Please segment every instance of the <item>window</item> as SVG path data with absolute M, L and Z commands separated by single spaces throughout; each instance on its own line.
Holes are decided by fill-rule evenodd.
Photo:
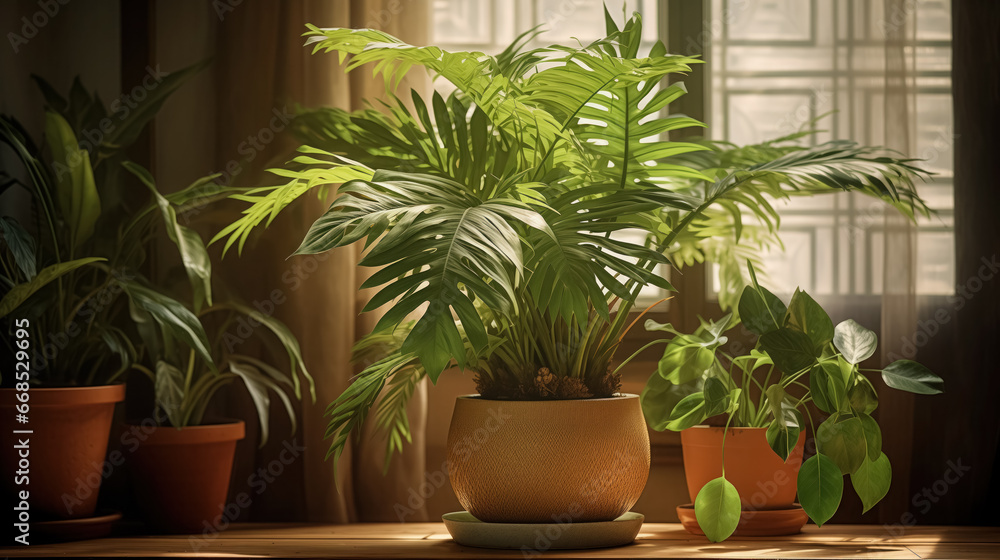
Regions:
M 682 22 L 691 29 L 704 29 L 708 76 L 705 118 L 713 138 L 740 143 L 758 142 L 788 134 L 827 113 L 816 125 L 823 131 L 803 140 L 813 144 L 836 138 L 849 138 L 865 144 L 882 145 L 882 130 L 871 118 L 873 109 L 882 105 L 882 55 L 877 46 L 884 40 L 885 19 L 881 0 L 704 0 L 706 21 Z M 778 291 L 791 292 L 797 285 L 816 295 L 878 295 L 881 290 L 883 204 L 867 197 L 845 193 L 831 196 L 794 199 L 783 206 L 781 236 L 786 250 L 769 253 L 765 259 L 769 281 Z M 922 164 L 937 175 L 918 190 L 939 215 L 918 222 L 917 289 L 922 294 L 952 294 L 954 273 L 952 171 L 953 137 L 950 84 L 950 0 L 915 0 L 904 5 L 916 12 L 916 41 L 908 53 L 914 60 L 916 93 L 911 104 L 914 142 L 913 156 L 927 161 Z M 434 0 L 433 42 L 446 48 L 498 53 L 522 32 L 542 23 L 547 31 L 534 44 L 591 40 L 604 36 L 602 0 Z M 658 38 L 658 10 L 668 3 L 641 0 L 627 2 L 627 10 L 643 13 L 647 47 Z M 609 12 L 621 23 L 622 0 L 607 0 Z M 649 304 L 661 297 L 656 289 L 648 289 L 641 299 Z M 707 274 L 711 294 L 719 288 L 714 274 Z

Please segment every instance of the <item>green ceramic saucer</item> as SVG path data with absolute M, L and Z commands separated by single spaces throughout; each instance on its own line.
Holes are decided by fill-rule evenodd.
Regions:
M 490 523 L 479 521 L 467 511 L 449 513 L 442 516 L 445 525 L 455 542 L 462 545 L 481 548 L 514 549 L 541 552 L 554 549 L 579 549 L 612 547 L 625 545 L 634 541 L 644 521 L 644 515 L 630 511 L 612 521 L 601 522 L 555 523 Z

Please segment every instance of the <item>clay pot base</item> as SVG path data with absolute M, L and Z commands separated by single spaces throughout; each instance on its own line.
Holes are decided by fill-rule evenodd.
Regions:
M 626 545 L 634 541 L 644 521 L 644 515 L 628 511 L 613 521 L 565 523 L 487 523 L 479 520 L 466 511 L 443 514 L 442 520 L 455 542 L 461 545 L 480 548 L 509 549 L 544 552 L 545 550 L 603 548 Z
M 113 524 L 122 518 L 122 514 L 116 511 L 106 510 L 99 510 L 93 517 L 37 522 L 31 524 L 32 545 L 37 540 L 38 542 L 53 543 L 100 538 L 108 536 L 112 532 Z
M 789 508 L 752 511 L 743 511 L 737 528 L 733 536 L 738 537 L 778 536 L 798 534 L 808 520 L 808 516 L 798 503 Z M 697 522 L 693 504 L 687 504 L 676 507 L 676 511 L 683 527 L 691 534 L 700 535 L 704 534 Z

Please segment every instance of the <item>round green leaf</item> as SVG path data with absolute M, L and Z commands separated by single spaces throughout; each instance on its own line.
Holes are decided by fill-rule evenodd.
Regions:
M 852 364 L 857 364 L 873 355 L 877 346 L 877 337 L 875 333 L 861 325 L 852 319 L 847 319 L 836 326 L 833 339 L 834 344 L 846 360 Z
M 833 516 L 839 507 L 843 492 L 843 476 L 836 463 L 830 458 L 821 453 L 818 453 L 804 462 L 798 474 L 797 485 L 799 501 L 805 511 L 818 526 L 822 526 Z
M 916 362 L 909 360 L 898 360 L 885 368 L 882 373 L 883 379 L 887 385 L 893 388 L 918 394 L 937 394 L 943 392 L 936 386 L 943 383 L 942 379 L 934 374 L 926 367 Z
M 891 463 L 885 454 L 881 453 L 875 460 L 866 460 L 858 470 L 851 475 L 851 482 L 856 492 L 863 502 L 863 512 L 867 512 L 879 502 L 888 492 L 891 482 Z
M 708 482 L 699 492 L 695 500 L 695 513 L 699 526 L 711 542 L 720 542 L 732 535 L 739 523 L 741 512 L 741 506 L 739 494 L 735 487 L 723 477 L 719 477 Z
M 820 425 L 816 435 L 819 450 L 835 462 L 842 473 L 846 474 L 853 473 L 865 459 L 868 451 L 862 423 L 858 418 L 837 414 L 829 418 Z

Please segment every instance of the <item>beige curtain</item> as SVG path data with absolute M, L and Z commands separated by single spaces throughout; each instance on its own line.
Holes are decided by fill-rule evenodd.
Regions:
M 914 154 L 913 126 L 914 118 L 915 11 L 908 0 L 884 0 L 884 22 L 881 28 L 884 40 L 884 145 L 905 154 Z M 883 366 L 895 360 L 901 353 L 901 340 L 911 335 L 917 326 L 916 269 L 916 227 L 892 207 L 886 207 L 884 222 L 884 268 L 880 334 Z M 879 420 L 884 433 L 884 451 L 899 468 L 893 468 L 893 484 L 879 510 L 880 522 L 898 521 L 900 513 L 909 509 L 910 464 L 913 447 L 913 418 L 914 402 L 912 394 L 881 387 Z
M 276 397 L 272 406 L 270 442 L 262 449 L 256 449 L 259 433 L 252 404 L 243 390 L 230 390 L 220 412 L 248 419 L 248 434 L 238 451 L 231 496 L 245 491 L 254 499 L 249 514 L 240 518 L 337 522 L 397 520 L 394 505 L 407 503 L 410 488 L 418 488 L 423 476 L 426 389 L 416 391 L 410 413 L 413 442 L 382 476 L 383 442 L 369 426 L 359 444 L 348 447 L 338 464 L 339 492 L 334 477 L 334 464 L 323 459 L 327 450 L 325 409 L 348 385 L 354 372 L 349 363 L 351 345 L 373 326 L 373 317 L 358 315 L 369 295 L 358 290 L 365 276 L 357 266 L 360 248 L 350 247 L 315 256 L 286 259 L 298 245 L 309 226 L 329 204 L 309 195 L 286 211 L 269 229 L 249 242 L 241 257 L 231 253 L 215 264 L 217 273 L 238 297 L 270 310 L 297 334 L 308 369 L 316 380 L 316 403 L 303 402 L 299 412 L 299 429 L 295 437 Z M 187 97 L 165 111 L 164 127 L 156 137 L 166 146 L 158 152 L 158 167 L 168 175 L 182 168 L 187 180 L 211 170 L 225 170 L 224 179 L 244 187 L 274 181 L 263 170 L 289 159 L 296 144 L 288 134 L 275 133 L 297 106 L 332 106 L 355 109 L 384 95 L 384 85 L 363 70 L 345 76 L 335 54 L 312 55 L 301 36 L 307 22 L 322 27 L 377 27 L 416 45 L 427 43 L 429 9 L 427 0 L 292 1 L 243 3 L 228 10 L 185 1 L 158 4 L 158 43 L 163 51 L 190 50 L 193 43 L 204 42 L 204 50 L 214 54 L 214 64 Z M 198 216 L 205 233 L 216 231 L 235 216 L 237 205 L 220 214 Z M 400 97 L 407 97 L 410 87 L 423 91 L 430 87 L 426 75 L 413 73 L 400 85 Z M 247 475 L 271 467 L 265 491 L 259 494 Z M 213 153 L 211 168 L 200 173 L 193 168 L 207 148 Z M 423 521 L 427 513 L 420 507 L 406 520 Z M 264 351 L 248 342 L 240 351 Z

